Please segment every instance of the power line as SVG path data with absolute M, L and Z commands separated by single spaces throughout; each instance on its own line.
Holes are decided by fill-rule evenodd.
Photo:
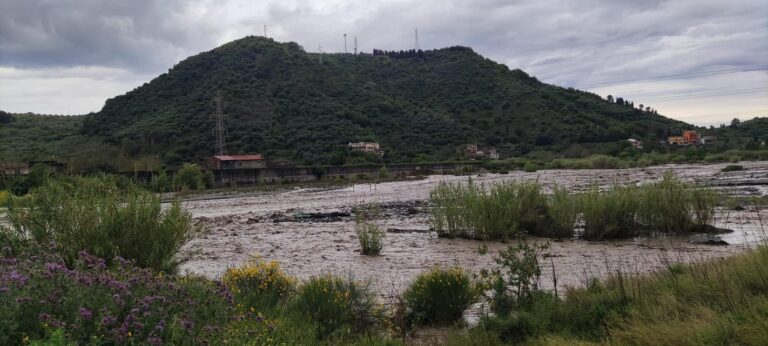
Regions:
M 737 116 L 750 115 L 746 113 L 768 113 L 768 109 L 757 109 L 753 110 L 737 111 L 723 112 L 717 113 L 701 114 L 697 114 L 695 115 L 699 117 L 706 116 L 711 116 L 728 115 Z
M 655 81 L 664 80 L 685 79 L 705 77 L 723 74 L 768 70 L 768 66 L 758 66 L 760 67 L 744 68 L 735 68 L 687 73 L 683 74 L 667 75 L 655 77 L 634 79 L 621 80 L 588 84 L 580 85 L 579 88 L 590 88 L 630 83 L 636 82 Z
M 699 93 L 689 94 L 674 95 L 652 98 L 647 98 L 643 100 L 647 101 L 665 101 L 680 100 L 701 98 L 710 97 L 725 96 L 746 94 L 757 93 L 765 91 L 768 91 L 768 87 L 763 87 L 759 88 L 745 89 L 741 89 L 726 91 L 712 91 Z

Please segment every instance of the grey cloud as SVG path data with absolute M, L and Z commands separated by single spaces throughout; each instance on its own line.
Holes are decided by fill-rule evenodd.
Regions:
M 421 47 L 426 49 L 457 45 L 471 46 L 479 53 L 512 68 L 521 68 L 543 81 L 565 86 L 586 87 L 601 85 L 596 91 L 650 99 L 662 93 L 683 93 L 693 88 L 690 83 L 674 84 L 682 89 L 671 91 L 671 83 L 638 86 L 631 84 L 605 87 L 605 83 L 721 69 L 765 66 L 768 59 L 768 31 L 765 27 L 768 16 L 768 4 L 763 0 L 666 0 L 662 1 L 552 0 L 428 0 L 372 1 L 226 0 L 137 0 L 133 1 L 17 0 L 0 3 L 0 66 L 14 66 L 27 69 L 76 66 L 103 66 L 124 69 L 143 75 L 160 73 L 185 57 L 233 39 L 252 34 L 260 35 L 264 24 L 269 25 L 269 35 L 279 41 L 296 41 L 312 52 L 321 44 L 325 52 L 343 51 L 342 33 L 348 33 L 350 50 L 353 36 L 358 36 L 361 50 L 369 52 L 373 49 L 408 49 L 414 46 L 413 29 L 418 26 Z M 767 77 L 728 81 L 741 87 L 765 86 Z
M 181 0 L 158 1 L 148 0 L 116 1 L 34 0 L 6 1 L 0 4 L 0 65 L 30 68 L 53 66 L 86 66 L 91 65 L 124 67 L 137 71 L 155 70 L 168 66 L 170 60 L 180 59 L 191 51 L 208 47 L 214 42 L 217 34 L 208 23 L 188 13 L 189 3 Z

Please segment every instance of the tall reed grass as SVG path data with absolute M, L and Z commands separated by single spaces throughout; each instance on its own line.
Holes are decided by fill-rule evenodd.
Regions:
M 430 222 L 441 237 L 462 237 L 476 239 L 506 239 L 525 234 L 538 236 L 561 237 L 572 237 L 577 219 L 583 220 L 584 228 L 580 234 L 582 238 L 591 240 L 699 232 L 710 230 L 720 194 L 714 189 L 683 181 L 667 173 L 660 181 L 638 186 L 617 184 L 605 189 L 594 186 L 584 193 L 574 193 L 556 185 L 550 195 L 545 195 L 539 182 L 504 182 L 488 186 L 476 184 L 471 180 L 464 184 L 442 183 L 431 191 L 430 200 L 433 206 L 430 211 Z
M 553 222 L 547 213 L 547 199 L 538 183 L 529 183 L 507 182 L 489 186 L 479 185 L 470 180 L 467 184 L 456 184 L 442 183 L 430 193 L 430 200 L 433 205 L 430 214 L 431 223 L 441 237 L 460 237 L 478 239 L 503 239 L 516 237 L 522 232 L 537 234 L 544 233 Z

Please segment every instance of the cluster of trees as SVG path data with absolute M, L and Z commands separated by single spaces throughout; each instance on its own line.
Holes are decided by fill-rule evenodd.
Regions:
M 10 123 L 13 119 L 13 115 L 4 111 L 0 110 L 0 124 L 5 124 Z
M 634 102 L 625 99 L 621 97 L 614 98 L 612 95 L 608 95 L 606 98 L 607 101 L 621 105 L 627 106 L 634 109 L 635 107 Z M 643 112 L 654 115 L 658 115 L 657 111 L 649 106 L 646 106 L 642 104 L 638 104 L 637 110 Z
M 399 59 L 404 58 L 416 58 L 423 59 L 425 58 L 425 54 L 423 50 L 410 49 L 410 50 L 389 51 L 377 49 L 373 49 L 373 56 L 387 56 L 391 58 Z

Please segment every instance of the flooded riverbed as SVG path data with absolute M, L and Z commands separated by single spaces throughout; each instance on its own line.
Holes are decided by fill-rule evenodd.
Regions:
M 468 176 L 431 176 L 423 180 L 374 184 L 362 184 L 336 189 L 298 189 L 280 192 L 247 194 L 208 199 L 204 197 L 183 203 L 206 231 L 187 245 L 184 250 L 191 258 L 181 270 L 212 277 L 219 277 L 227 267 L 238 265 L 253 255 L 280 262 L 288 273 L 303 278 L 327 272 L 363 279 L 371 279 L 380 292 L 398 291 L 418 273 L 433 266 L 459 266 L 475 271 L 492 266 L 492 253 L 504 248 L 507 244 L 456 239 L 443 239 L 430 232 L 425 202 L 431 189 L 442 181 L 467 181 Z M 690 245 L 687 238 L 641 239 L 593 242 L 573 240 L 532 239 L 541 242 L 550 241 L 551 247 L 542 285 L 553 288 L 553 264 L 559 287 L 580 284 L 587 277 L 600 276 L 609 268 L 621 267 L 628 271 L 639 272 L 657 269 L 663 265 L 663 258 L 674 261 L 690 261 L 732 255 L 754 246 L 765 239 L 768 211 L 747 207 L 744 211 L 720 210 L 715 226 L 732 229 L 736 232 L 722 236 L 731 246 Z M 720 172 L 724 164 L 704 165 L 672 165 L 639 169 L 611 170 L 550 170 L 531 173 L 490 174 L 471 177 L 477 182 L 490 183 L 507 180 L 536 180 L 549 187 L 555 184 L 578 190 L 595 184 L 638 183 L 660 179 L 664 172 L 670 171 L 681 178 L 715 186 L 732 195 L 749 196 L 765 196 L 768 192 L 768 162 L 743 163 L 746 171 Z M 354 206 L 365 203 L 381 203 L 384 216 L 383 226 L 394 230 L 387 235 L 381 256 L 362 256 L 354 229 L 354 222 L 348 214 Z M 482 245 L 488 246 L 489 254 L 481 257 L 477 250 Z M 324 213 L 333 217 L 304 217 L 312 213 Z

